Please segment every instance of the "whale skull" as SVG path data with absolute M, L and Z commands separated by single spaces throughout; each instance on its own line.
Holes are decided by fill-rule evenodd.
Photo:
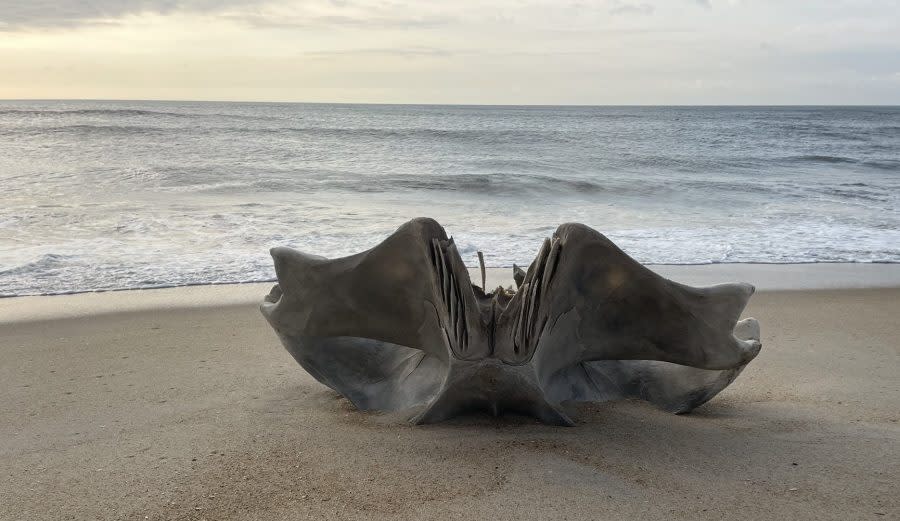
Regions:
M 411 411 L 415 423 L 437 422 L 470 410 L 530 414 L 549 424 L 572 425 L 559 405 L 566 401 L 602 401 L 626 398 L 641 398 L 671 412 L 685 413 L 709 400 L 728 385 L 760 351 L 759 326 L 753 318 L 737 321 L 755 288 L 742 282 L 699 289 L 669 281 L 636 262 L 601 234 L 582 224 L 563 224 L 544 243 L 527 272 L 516 272 L 517 290 L 498 288 L 490 293 L 472 284 L 452 238 L 433 219 L 417 218 L 405 224 L 374 248 L 345 258 L 328 259 L 285 248 L 272 249 L 278 282 L 260 308 L 290 354 L 317 380 L 345 396 L 361 410 Z

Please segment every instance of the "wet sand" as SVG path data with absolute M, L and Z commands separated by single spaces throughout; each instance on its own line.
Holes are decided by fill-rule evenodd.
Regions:
M 674 416 L 640 402 L 569 405 L 576 427 L 549 427 L 524 417 L 469 416 L 439 425 L 411 426 L 395 415 L 358 412 L 345 400 L 313 380 L 288 356 L 248 297 L 261 298 L 269 285 L 208 288 L 202 299 L 183 289 L 119 293 L 133 305 L 100 306 L 105 294 L 3 299 L 0 305 L 0 519 L 742 519 L 900 519 L 900 340 L 897 334 L 900 288 L 759 291 L 744 314 L 761 320 L 764 350 L 731 387 L 690 415 Z

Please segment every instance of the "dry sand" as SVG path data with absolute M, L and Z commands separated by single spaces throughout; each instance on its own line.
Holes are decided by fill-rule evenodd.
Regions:
M 0 519 L 492 519 L 900 519 L 900 341 L 897 334 L 900 289 L 878 289 L 759 292 L 744 315 L 757 317 L 763 326 L 763 352 L 729 389 L 690 415 L 673 416 L 636 401 L 569 407 L 579 424 L 571 428 L 543 426 L 529 418 L 473 416 L 438 425 L 411 426 L 394 416 L 360 412 L 307 375 L 283 350 L 254 305 L 239 301 L 216 306 L 165 307 L 69 314 L 69 318 L 17 317 L 0 326 Z M 61 302 L 82 302 L 89 296 L 4 300 L 7 319 L 18 304 L 58 309 Z

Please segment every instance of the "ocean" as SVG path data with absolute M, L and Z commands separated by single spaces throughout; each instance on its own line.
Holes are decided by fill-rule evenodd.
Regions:
M 657 264 L 872 262 L 900 263 L 900 107 L 695 107 L 449 106 L 85 101 L 0 101 L 0 295 L 6 296 L 273 280 L 269 248 L 280 244 L 334 258 L 371 248 L 406 220 L 418 216 L 433 216 L 453 235 L 466 263 L 477 266 L 476 251 L 484 251 L 487 266 L 528 265 L 544 239 L 562 222 L 582 222 L 602 232 L 640 262 Z

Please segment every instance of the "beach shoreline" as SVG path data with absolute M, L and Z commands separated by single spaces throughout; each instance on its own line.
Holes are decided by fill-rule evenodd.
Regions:
M 127 311 L 143 311 L 157 309 L 193 308 L 260 303 L 275 282 L 262 282 L 193 285 L 157 288 L 90 291 L 51 295 L 31 295 L 0 298 L 0 324 L 62 318 L 81 317 Z M 740 263 L 736 264 L 671 265 L 646 265 L 650 269 L 672 281 L 695 286 L 704 286 L 732 282 L 750 282 L 759 291 L 900 288 L 900 264 L 853 263 L 779 264 Z M 491 290 L 499 286 L 514 286 L 511 268 L 486 268 L 486 286 Z M 469 267 L 471 283 L 481 286 L 479 269 Z
M 0 465 L 0 519 L 520 519 L 527 517 L 550 519 L 764 519 L 887 519 L 900 513 L 896 489 L 900 440 L 900 355 L 895 322 L 900 313 L 900 289 L 893 278 L 858 276 L 860 283 L 876 280 L 883 287 L 794 289 L 782 286 L 819 280 L 840 284 L 839 272 L 787 273 L 748 280 L 760 288 L 743 315 L 761 321 L 763 350 L 729 388 L 690 415 L 674 416 L 637 401 L 565 405 L 577 426 L 552 428 L 525 417 L 471 415 L 438 425 L 412 426 L 401 415 L 361 412 L 303 371 L 282 347 L 256 307 L 272 284 L 229 285 L 0 299 Z M 731 279 L 736 273 L 700 266 L 663 273 L 679 281 Z M 488 271 L 489 285 L 511 282 L 511 270 Z

